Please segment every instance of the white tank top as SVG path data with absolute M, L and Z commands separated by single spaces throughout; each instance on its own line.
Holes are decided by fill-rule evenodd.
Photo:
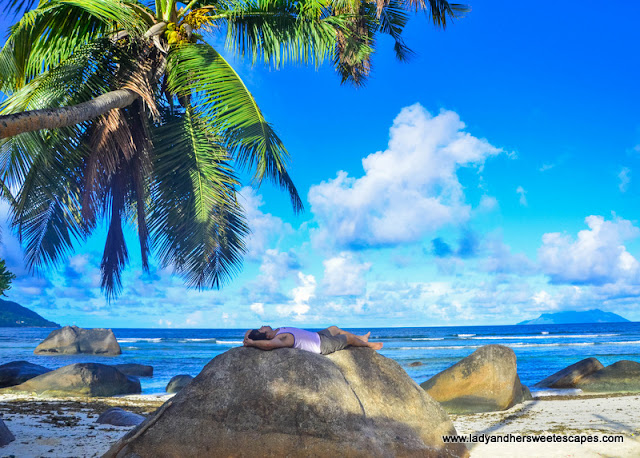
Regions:
M 295 348 L 319 354 L 321 353 L 320 348 L 320 337 L 318 333 L 292 327 L 280 327 L 277 332 L 276 335 L 287 333 L 292 334 L 294 338 L 294 343 L 293 348 Z

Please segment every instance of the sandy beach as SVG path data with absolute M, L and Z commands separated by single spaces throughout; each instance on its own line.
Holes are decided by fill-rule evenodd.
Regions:
M 578 435 L 590 435 L 598 437 L 598 442 L 579 444 L 566 442 L 542 443 L 479 443 L 469 446 L 472 457 L 634 457 L 640 456 L 640 395 L 588 395 L 548 397 L 538 397 L 518 405 L 506 411 L 479 414 L 451 416 L 458 433 L 478 435 L 482 434 L 499 436 L 511 434 L 537 436 L 554 434 L 563 436 Z M 623 443 L 603 443 L 603 436 L 623 435 Z
M 486 435 L 499 436 L 511 434 L 518 436 L 533 435 L 590 435 L 598 437 L 599 442 L 583 443 L 481 443 L 468 445 L 472 457 L 640 457 L 640 394 L 630 395 L 590 395 L 539 397 L 502 412 L 451 416 L 459 434 Z M 97 424 L 98 415 L 114 405 L 143 415 L 152 412 L 171 396 L 129 396 L 105 398 L 59 399 L 9 395 L 1 395 L 0 400 L 0 412 L 6 424 L 16 437 L 15 441 L 0 450 L 1 456 L 32 457 L 98 457 L 131 428 Z M 623 435 L 623 443 L 604 443 L 603 436 Z
M 157 396 L 130 396 L 103 398 L 76 398 L 59 399 L 0 394 L 0 412 L 5 423 L 17 439 L 0 449 L 0 456 L 33 457 L 98 457 L 105 453 L 114 443 L 132 427 L 115 426 L 96 423 L 98 416 L 111 407 L 119 407 L 139 414 L 146 415 L 154 411 L 173 395 Z

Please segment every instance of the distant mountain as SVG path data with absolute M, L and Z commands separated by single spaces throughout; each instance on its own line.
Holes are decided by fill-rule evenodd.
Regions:
M 569 311 L 543 314 L 538 318 L 531 320 L 522 321 L 517 325 L 550 324 L 561 324 L 584 323 L 597 323 L 620 322 L 628 322 L 630 321 L 612 312 L 605 312 L 599 309 L 593 309 L 591 310 L 579 312 L 575 311 Z
M 0 327 L 60 327 L 60 325 L 45 319 L 38 314 L 14 302 L 4 300 L 0 299 Z

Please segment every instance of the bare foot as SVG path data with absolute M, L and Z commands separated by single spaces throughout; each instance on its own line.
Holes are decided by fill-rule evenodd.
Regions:
M 381 342 L 369 342 L 368 344 L 369 348 L 371 348 L 375 350 L 379 350 L 383 347 L 383 343 Z
M 364 335 L 358 336 L 359 339 L 365 342 L 368 342 L 371 332 L 369 332 Z

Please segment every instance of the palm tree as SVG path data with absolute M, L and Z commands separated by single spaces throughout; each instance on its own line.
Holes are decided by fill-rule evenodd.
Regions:
M 103 221 L 109 227 L 101 265 L 102 286 L 109 298 L 121 290 L 121 274 L 129 259 L 122 225 L 136 225 L 144 269 L 148 269 L 148 257 L 153 248 L 163 266 L 172 265 L 192 287 L 219 287 L 238 270 L 244 250 L 243 239 L 249 231 L 235 192 L 240 184 L 235 170 L 250 170 L 257 185 L 268 178 L 289 194 L 295 212 L 304 208 L 287 169 L 288 153 L 242 80 L 220 53 L 200 34 L 223 34 L 226 46 L 236 54 L 277 68 L 289 61 L 318 65 L 330 59 L 345 82 L 361 85 L 367 77 L 376 34 L 387 34 L 394 38 L 396 56 L 405 60 L 410 52 L 400 37 L 410 10 L 425 10 L 440 27 L 467 8 L 441 0 L 380 0 L 376 3 L 359 0 L 193 0 L 179 9 L 176 0 L 156 0 L 151 6 L 137 0 L 41 0 L 14 25 L 0 55 L 0 89 L 7 95 L 0 112 L 0 174 L 2 195 L 11 203 L 12 222 L 24 244 L 27 263 L 32 270 L 54 264 L 73 251 L 75 241 L 85 241 Z M 13 0 L 14 11 L 32 8 L 37 0 Z

